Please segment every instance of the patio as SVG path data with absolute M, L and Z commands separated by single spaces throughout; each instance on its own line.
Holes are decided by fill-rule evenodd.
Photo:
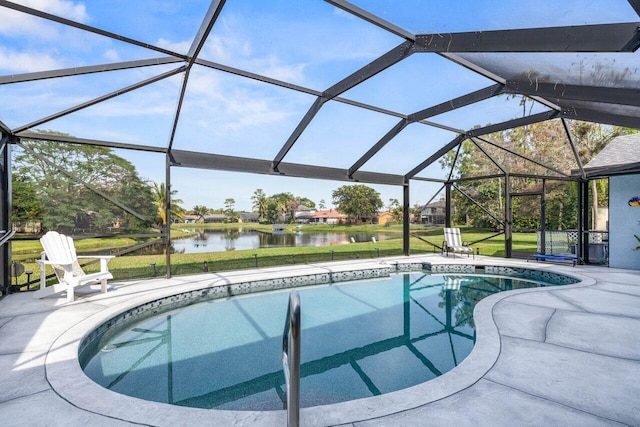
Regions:
M 456 369 L 420 386 L 363 400 L 301 410 L 302 425 L 588 425 L 640 425 L 640 294 L 633 227 L 640 227 L 631 204 L 640 174 L 640 163 L 587 168 L 584 153 L 591 142 L 580 129 L 589 124 L 629 132 L 640 128 L 640 74 L 638 63 L 640 0 L 553 3 L 504 1 L 430 4 L 333 0 L 306 2 L 197 1 L 189 2 L 124 2 L 122 8 L 90 1 L 20 2 L 0 0 L 0 189 L 0 401 L 3 425 L 285 425 L 285 412 L 228 412 L 193 409 L 137 400 L 98 387 L 79 372 L 76 345 L 90 325 L 151 298 L 204 287 L 320 270 L 339 271 L 410 262 L 511 265 L 562 272 L 582 278 L 580 285 L 522 290 L 487 297 L 476 309 L 478 340 L 471 355 Z M 364 183 L 392 189 L 402 209 L 403 257 L 171 277 L 171 190 L 199 187 L 200 196 L 236 197 L 242 182 L 291 184 L 306 179 L 302 192 L 332 183 Z M 166 278 L 111 283 L 107 294 L 85 294 L 67 305 L 64 298 L 33 299 L 30 292 L 11 293 L 13 209 L 17 204 L 16 178 L 27 181 L 33 164 L 46 165 L 44 177 L 64 177 L 77 192 L 37 194 L 55 214 L 60 206 L 96 197 L 98 209 L 75 205 L 64 219 L 110 208 L 137 225 L 119 231 L 118 237 L 153 238 L 164 245 Z M 594 192 L 589 185 L 602 178 L 612 178 L 612 211 L 625 215 L 610 222 L 629 242 L 611 238 L 632 269 L 527 262 L 512 259 L 513 236 L 519 232 L 547 231 L 547 196 L 561 187 L 572 194 L 571 221 L 577 230 L 576 254 L 588 264 Z M 428 205 L 442 195 L 446 227 L 455 225 L 451 201 L 468 199 L 486 220 L 483 226 L 504 236 L 504 259 L 476 256 L 474 261 L 410 254 L 410 207 L 420 199 Z M 110 185 L 123 175 L 79 176 L 71 165 L 55 163 L 55 152 L 72 147 L 117 153 L 162 186 L 165 204 L 152 213 L 131 184 L 115 196 Z M 525 197 L 535 199 L 534 226 L 517 226 L 518 206 Z M 479 204 L 464 184 L 488 182 L 494 187 L 486 199 L 496 205 Z M 14 174 L 16 156 L 30 157 L 30 163 Z M 535 139 L 531 133 L 537 125 L 552 136 Z M 103 237 L 114 237 L 114 229 L 103 225 Z
M 602 267 L 550 265 L 477 256 L 475 264 L 518 266 L 556 271 L 582 278 L 582 283 L 560 287 L 528 289 L 494 295 L 484 299 L 475 312 L 478 339 L 472 353 L 459 367 L 436 379 L 412 388 L 364 400 L 301 410 L 301 425 L 459 425 L 463 426 L 562 425 L 640 425 L 640 384 L 636 380 L 640 375 L 640 293 L 636 271 Z M 102 389 L 87 379 L 76 382 L 73 375 L 80 371 L 72 347 L 83 332 L 75 331 L 81 323 L 94 322 L 115 310 L 157 297 L 191 289 L 307 273 L 317 270 L 343 271 L 347 269 L 374 268 L 393 263 L 471 263 L 467 258 L 448 259 L 435 254 L 354 262 L 344 262 L 148 280 L 125 283 L 112 282 L 110 292 L 88 294 L 67 305 L 63 297 L 34 300 L 29 293 L 8 295 L 0 306 L 0 364 L 3 380 L 0 384 L 0 409 L 6 426 L 62 425 L 285 425 L 285 412 L 232 412 L 186 408 L 138 400 Z

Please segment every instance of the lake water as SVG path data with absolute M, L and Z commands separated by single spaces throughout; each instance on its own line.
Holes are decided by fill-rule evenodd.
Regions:
M 172 246 L 175 253 L 197 253 L 252 249 L 272 247 L 317 246 L 329 246 L 349 243 L 352 237 L 356 242 L 370 242 L 374 236 L 378 240 L 385 240 L 393 236 L 379 233 L 312 233 L 308 232 L 288 233 L 264 233 L 246 228 L 239 229 L 219 230 L 201 230 L 197 235 L 186 238 L 172 240 Z

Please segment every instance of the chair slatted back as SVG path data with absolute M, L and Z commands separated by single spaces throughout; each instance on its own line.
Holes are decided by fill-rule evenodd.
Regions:
M 445 241 L 449 247 L 459 247 L 463 246 L 460 232 L 460 228 L 444 228 Z
M 445 282 L 444 283 L 444 289 L 447 290 L 451 290 L 455 291 L 460 290 L 462 280 L 460 277 L 456 276 L 443 276 Z
M 68 238 L 64 235 L 62 235 L 54 231 L 48 231 L 40 240 L 41 243 L 46 253 L 48 260 L 57 264 L 71 264 L 77 258 L 73 241 Z
M 74 243 L 72 238 L 54 231 L 48 231 L 40 240 L 40 241 L 46 253 L 47 259 L 54 264 L 53 269 L 61 282 L 64 277 L 64 270 L 61 266 L 71 264 L 74 277 L 86 275 L 77 261 L 77 255 Z

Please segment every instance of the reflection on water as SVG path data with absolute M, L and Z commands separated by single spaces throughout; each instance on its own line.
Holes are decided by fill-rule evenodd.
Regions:
M 397 275 L 390 278 L 299 289 L 302 311 L 301 406 L 306 407 L 339 402 L 378 395 L 405 388 L 430 380 L 454 368 L 469 354 L 475 341 L 473 310 L 476 303 L 487 295 L 505 290 L 538 286 L 534 283 L 515 279 L 484 276 L 434 275 L 414 272 Z M 288 291 L 227 300 L 215 300 L 167 312 L 142 320 L 122 331 L 111 331 L 81 355 L 81 363 L 88 376 L 105 387 L 117 392 L 145 399 L 192 407 L 237 410 L 281 410 L 286 399 L 281 357 L 282 332 L 288 298 Z
M 171 253 L 193 253 L 214 252 L 276 247 L 319 246 L 327 246 L 350 243 L 351 239 L 356 242 L 371 242 L 373 237 L 377 240 L 385 240 L 392 236 L 378 233 L 311 233 L 307 232 L 289 233 L 266 233 L 243 228 L 241 229 L 213 230 L 202 230 L 193 236 L 181 239 L 173 239 L 171 243 Z M 144 254 L 162 254 L 165 247 L 161 244 L 156 244 L 145 249 Z M 136 256 L 144 253 L 137 252 Z

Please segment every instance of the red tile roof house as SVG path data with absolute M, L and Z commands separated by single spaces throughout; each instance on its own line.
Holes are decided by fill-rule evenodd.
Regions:
M 310 224 L 341 224 L 345 222 L 347 217 L 343 214 L 335 210 L 331 209 L 332 210 L 322 210 L 315 212 L 310 220 Z

